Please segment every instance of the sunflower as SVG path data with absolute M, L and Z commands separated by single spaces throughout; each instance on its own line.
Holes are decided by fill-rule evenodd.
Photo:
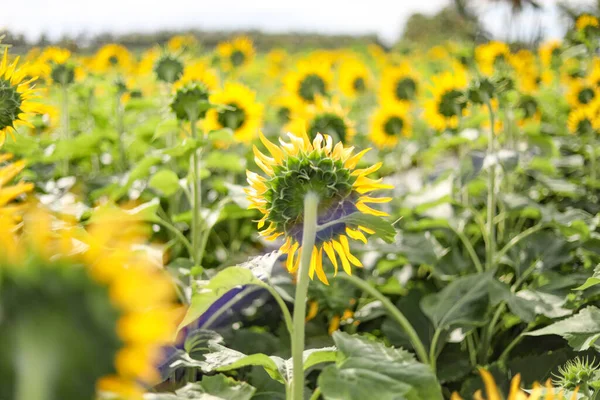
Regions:
M 276 112 L 277 121 L 282 125 L 284 125 L 290 122 L 293 115 L 297 113 L 301 109 L 306 107 L 303 103 L 299 102 L 298 97 L 288 94 L 283 94 L 275 97 L 272 101 L 272 105 Z
M 407 63 L 404 62 L 396 66 L 391 66 L 383 70 L 379 91 L 380 101 L 381 104 L 401 104 L 406 105 L 415 99 L 418 93 L 419 87 L 419 80 L 413 68 Z
M 381 179 L 374 180 L 366 176 L 381 168 L 381 163 L 362 169 L 354 169 L 368 149 L 354 155 L 353 147 L 347 148 L 340 141 L 334 146 L 331 136 L 320 134 L 311 142 L 306 134 L 298 136 L 288 132 L 289 142 L 281 141 L 280 148 L 267 140 L 261 133 L 260 139 L 271 155 L 264 155 L 255 145 L 254 150 L 256 164 L 266 173 L 267 177 L 248 171 L 247 175 L 250 188 L 245 190 L 252 207 L 264 214 L 258 223 L 258 229 L 266 228 L 260 233 L 269 241 L 285 235 L 285 240 L 279 251 L 287 255 L 286 267 L 292 274 L 297 271 L 302 250 L 302 232 L 304 196 L 310 192 L 316 192 L 321 200 L 318 209 L 318 225 L 330 224 L 317 232 L 315 246 L 311 250 L 312 258 L 309 273 L 312 280 L 315 274 L 324 284 L 328 282 L 323 266 L 323 252 L 327 255 L 337 273 L 339 259 L 346 274 L 352 274 L 351 264 L 360 268 L 361 263 L 350 251 L 349 238 L 367 243 L 364 233 L 373 234 L 372 230 L 351 222 L 337 221 L 346 216 L 357 212 L 379 216 L 388 214 L 368 207 L 368 203 L 384 203 L 390 201 L 390 197 L 370 197 L 369 193 L 381 189 L 391 189 L 392 186 L 381 183 Z
M 13 133 L 18 125 L 32 126 L 26 121 L 27 117 L 34 113 L 38 112 L 40 105 L 31 100 L 36 97 L 33 89 L 33 85 L 35 78 L 26 78 L 27 66 L 17 68 L 19 57 L 9 64 L 8 59 L 8 50 L 5 49 L 0 68 L 0 147 L 4 144 L 7 132 L 14 138 Z
M 544 390 L 541 385 L 535 383 L 532 390 L 525 393 L 520 387 L 521 379 L 520 374 L 516 374 L 511 382 L 507 400 L 567 400 L 562 391 L 556 393 L 549 379 Z M 484 369 L 480 369 L 480 373 L 485 386 L 487 400 L 501 400 L 505 398 L 501 393 L 492 375 Z M 485 400 L 480 389 L 474 395 L 473 400 Z M 456 392 L 452 395 L 451 400 L 464 400 Z M 578 389 L 575 390 L 569 400 L 577 400 Z
M 434 129 L 440 131 L 457 128 L 461 117 L 467 114 L 467 99 L 464 91 L 467 85 L 467 80 L 466 73 L 459 68 L 454 72 L 447 71 L 432 77 L 432 84 L 430 87 L 432 98 L 426 101 L 424 106 L 425 110 L 424 113 L 426 122 Z
M 349 98 L 354 98 L 363 94 L 370 89 L 371 81 L 371 77 L 370 72 L 366 65 L 358 60 L 354 59 L 351 59 L 341 64 L 339 71 L 339 86 L 342 93 Z
M 59 117 L 60 117 L 58 108 L 54 106 L 43 104 L 37 109 L 38 113 L 29 118 L 28 120 L 31 124 L 30 132 L 33 134 L 40 134 L 44 133 L 51 132 L 58 126 L 60 122 Z
M 567 100 L 572 108 L 584 107 L 600 99 L 600 90 L 594 83 L 587 79 L 581 79 L 572 80 L 567 96 Z
M 8 184 L 24 169 L 26 164 L 23 160 L 12 163 L 7 162 L 12 159 L 12 154 L 5 154 L 0 154 L 0 220 L 4 218 L 13 219 L 20 219 L 20 214 L 24 205 L 13 202 L 18 198 L 32 191 L 35 186 L 31 183 L 19 182 L 13 185 Z
M 222 62 L 223 70 L 230 71 L 243 67 L 250 64 L 255 55 L 255 51 L 253 43 L 248 37 L 241 36 L 220 44 L 217 47 L 217 52 Z
M 164 82 L 171 84 L 178 80 L 182 77 L 184 69 L 184 65 L 180 58 L 174 55 L 167 53 L 165 53 L 158 58 L 155 64 L 154 69 L 155 74 L 158 80 Z
M 576 30 L 580 32 L 584 32 L 588 30 L 594 29 L 598 29 L 600 25 L 599 21 L 597 17 L 589 14 L 581 14 L 577 19 L 575 23 Z
M 516 73 L 515 76 L 518 88 L 521 92 L 529 94 L 535 92 L 538 88 L 540 80 L 540 74 L 537 65 L 535 55 L 528 50 L 523 49 L 515 53 L 510 55 L 508 60 L 510 65 L 513 67 Z
M 517 104 L 517 109 L 521 111 L 522 115 L 519 119 L 518 124 L 522 126 L 527 123 L 532 121 L 539 122 L 541 119 L 541 114 L 540 107 L 539 103 L 536 98 L 532 96 L 527 94 L 522 94 Z
M 118 395 L 120 399 L 141 399 L 144 386 L 158 383 L 160 377 L 154 366 L 161 356 L 161 348 L 173 340 L 177 320 L 174 292 L 169 278 L 153 264 L 147 255 L 133 249 L 141 243 L 139 227 L 132 216 L 123 212 L 104 212 L 94 216 L 87 230 L 54 218 L 44 211 L 35 209 L 25 214 L 23 228 L 15 234 L 15 223 L 0 217 L 0 247 L 9 250 L 0 254 L 0 267 L 3 289 L 0 295 L 3 312 L 0 347 L 0 357 L 15 373 L 0 376 L 4 394 L 28 392 L 24 384 L 34 370 L 37 381 L 49 397 L 70 400 L 93 397 L 96 390 Z M 35 391 L 27 398 L 37 398 Z
M 174 52 L 178 52 L 191 49 L 197 45 L 198 41 L 194 35 L 190 34 L 186 35 L 178 35 L 171 37 L 167 43 L 167 47 L 169 51 Z
M 299 102 L 310 104 L 314 103 L 316 95 L 327 96 L 330 92 L 333 79 L 333 75 L 329 64 L 325 62 L 312 62 L 305 60 L 297 63 L 296 70 L 288 73 L 284 78 L 284 82 L 286 90 L 297 97 Z
M 100 48 L 94 57 L 93 62 L 93 69 L 98 72 L 119 71 L 130 72 L 134 64 L 134 59 L 126 47 L 118 44 L 107 44 Z
M 242 84 L 228 82 L 222 91 L 216 92 L 210 96 L 210 102 L 217 105 L 227 106 L 223 110 L 211 109 L 207 112 L 204 127 L 207 131 L 229 128 L 233 131 L 235 139 L 241 142 L 249 142 L 255 138 L 262 123 L 263 113 L 263 106 L 256 101 L 256 96 L 254 92 Z
M 377 109 L 372 116 L 371 120 L 369 138 L 379 149 L 388 148 L 394 148 L 398 142 L 400 138 L 408 138 L 412 136 L 412 120 L 407 107 L 384 105 Z
M 600 131 L 600 117 L 597 102 L 589 106 L 576 108 L 569 113 L 567 123 L 567 128 L 570 133 L 575 134 L 583 135 L 592 133 L 596 133 Z
M 136 74 L 144 76 L 150 74 L 154 72 L 154 67 L 157 61 L 161 54 L 161 50 L 155 47 L 154 47 L 147 50 L 142 53 L 141 58 L 136 68 Z
M 54 64 L 63 64 L 67 62 L 71 57 L 71 52 L 67 49 L 62 48 L 53 46 L 44 49 L 37 60 L 48 64 L 56 63 Z
M 217 90 L 219 86 L 219 79 L 217 73 L 212 69 L 203 61 L 196 61 L 184 67 L 183 75 L 181 77 L 175 84 L 175 89 L 184 86 L 189 83 L 201 83 L 211 92 Z
M 539 55 L 542 62 L 545 67 L 550 67 L 555 68 L 559 66 L 560 61 L 560 57 L 562 42 L 559 40 L 554 40 L 543 43 L 539 48 Z
M 600 89 L 600 59 L 596 58 L 595 58 L 591 66 L 591 70 L 589 74 L 588 79 L 596 88 Z
M 507 62 L 511 53 L 508 45 L 505 43 L 497 41 L 492 41 L 488 43 L 480 45 L 475 49 L 475 58 L 481 71 L 484 75 L 491 76 L 500 65 L 500 67 Z
M 302 108 L 297 108 L 293 114 L 290 122 L 286 128 L 287 131 L 298 132 L 306 132 L 311 141 L 319 134 L 331 136 L 334 140 L 344 142 L 351 142 L 355 134 L 354 124 L 348 118 L 348 113 L 335 98 L 330 101 L 318 95 L 315 99 L 315 103 Z

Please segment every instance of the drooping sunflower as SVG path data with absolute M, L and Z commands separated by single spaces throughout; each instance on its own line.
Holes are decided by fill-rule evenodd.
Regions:
M 567 123 L 567 128 L 570 133 L 582 135 L 590 134 L 600 132 L 600 116 L 597 102 L 586 107 L 579 107 L 574 109 L 569 113 Z
M 330 93 L 333 80 L 333 75 L 331 70 L 330 63 L 306 60 L 298 62 L 295 70 L 288 73 L 284 78 L 284 84 L 287 91 L 291 94 L 297 97 L 299 101 L 306 104 L 310 104 L 314 103 L 316 96 L 326 96 Z
M 466 73 L 458 67 L 454 72 L 448 71 L 432 77 L 432 83 L 430 86 L 431 98 L 426 101 L 424 106 L 425 110 L 424 113 L 426 122 L 434 129 L 440 131 L 457 128 L 461 117 L 467 114 L 467 99 L 464 91 L 467 86 L 467 80 Z
M 553 40 L 543 43 L 539 48 L 539 55 L 543 65 L 548 68 L 557 68 L 560 64 L 560 57 L 562 42 L 559 40 Z
M 535 383 L 532 389 L 527 393 L 522 390 L 520 386 L 521 382 L 520 374 L 515 375 L 512 380 L 510 385 L 510 389 L 507 398 L 502 395 L 491 373 L 481 368 L 480 373 L 485 386 L 486 396 L 486 400 L 502 400 L 506 398 L 508 400 L 568 400 L 564 395 L 562 391 L 558 391 L 554 388 L 549 379 L 544 389 L 540 384 Z M 474 394 L 473 400 L 485 400 L 480 390 Z M 575 389 L 569 400 L 575 400 L 578 398 L 578 389 Z M 463 400 L 461 396 L 456 392 L 452 395 L 451 400 Z
M 336 274 L 338 270 L 338 258 L 346 274 L 352 274 L 351 264 L 360 268 L 361 262 L 351 253 L 348 238 L 367 242 L 364 233 L 373 234 L 372 230 L 350 222 L 334 222 L 355 212 L 380 216 L 388 215 L 372 208 L 366 204 L 389 202 L 391 197 L 370 197 L 370 193 L 380 189 L 392 189 L 391 185 L 383 184 L 381 179 L 371 179 L 366 176 L 380 169 L 381 163 L 362 169 L 355 168 L 368 149 L 353 155 L 353 147 L 346 148 L 340 141 L 334 146 L 331 136 L 320 134 L 311 142 L 306 134 L 298 136 L 288 132 L 289 142 L 281 141 L 281 146 L 277 146 L 264 137 L 261 132 L 260 139 L 271 155 L 265 155 L 255 145 L 254 150 L 256 164 L 263 170 L 267 178 L 248 170 L 247 175 L 250 186 L 246 191 L 252 208 L 259 210 L 263 215 L 258 224 L 262 236 L 271 241 L 283 235 L 285 240 L 279 251 L 287 255 L 286 267 L 292 273 L 297 271 L 302 250 L 302 233 L 304 196 L 311 191 L 319 196 L 318 225 L 332 224 L 317 232 L 315 246 L 311 250 L 312 258 L 309 273 L 312 280 L 315 274 L 324 284 L 328 282 L 323 266 L 323 254 L 327 254 Z
M 221 61 L 224 70 L 229 71 L 241 68 L 251 63 L 255 53 L 254 45 L 251 39 L 247 37 L 242 36 L 234 38 L 230 41 L 224 42 L 219 44 L 216 49 Z
M 23 228 L 17 230 L 14 222 L 0 217 L 0 265 L 2 288 L 0 295 L 3 317 L 0 321 L 0 361 L 11 373 L 0 376 L 3 393 L 11 398 L 18 392 L 22 398 L 38 398 L 40 389 L 49 397 L 70 400 L 94 397 L 96 392 L 106 392 L 125 400 L 141 400 L 144 386 L 158 383 L 159 375 L 154 366 L 161 358 L 161 348 L 172 341 L 178 317 L 174 301 L 174 292 L 169 278 L 151 262 L 147 254 L 134 250 L 141 243 L 139 227 L 131 216 L 122 212 L 98 215 L 86 230 L 55 218 L 41 210 L 35 209 L 25 213 Z M 36 384 L 29 384 L 32 373 L 36 378 Z
M 9 65 L 8 58 L 8 50 L 5 49 L 0 68 L 0 148 L 4 143 L 8 133 L 14 138 L 14 132 L 19 125 L 32 126 L 26 119 L 32 114 L 38 112 L 40 105 L 32 101 L 36 96 L 33 85 L 35 78 L 26 78 L 27 68 L 18 67 L 19 56 Z
M 403 62 L 396 66 L 391 66 L 383 70 L 379 91 L 380 103 L 385 105 L 390 104 L 396 104 L 407 105 L 415 99 L 419 90 L 419 78 L 411 65 L 405 62 Z
M 580 32 L 585 32 L 593 29 L 597 29 L 600 27 L 600 23 L 597 17 L 589 14 L 582 14 L 576 19 L 575 26 L 576 30 Z
M 342 93 L 349 98 L 355 98 L 367 92 L 370 88 L 372 80 L 370 72 L 367 66 L 359 60 L 354 59 L 350 59 L 341 64 L 339 71 L 339 86 Z
M 167 43 L 167 48 L 172 52 L 179 52 L 191 49 L 197 45 L 198 41 L 194 35 L 189 34 L 187 35 L 178 35 L 171 37 Z
M 475 58 L 481 71 L 485 75 L 490 76 L 495 72 L 498 67 L 501 67 L 507 63 L 511 53 L 509 47 L 506 43 L 497 41 L 492 41 L 488 43 L 480 45 L 475 49 Z
M 165 82 L 171 84 L 178 80 L 182 77 L 184 70 L 184 65 L 182 60 L 178 56 L 167 53 L 163 53 L 157 60 L 154 67 L 154 71 L 156 76 L 159 81 Z
M 412 119 L 409 113 L 408 107 L 385 105 L 378 108 L 374 113 L 371 118 L 369 138 L 379 149 L 388 148 L 394 148 L 401 138 L 408 138 L 412 136 Z
M 107 44 L 100 48 L 95 55 L 93 61 L 93 69 L 97 72 L 106 72 L 110 71 L 125 72 L 130 72 L 134 65 L 134 61 L 133 57 L 127 48 L 118 44 Z
M 24 204 L 15 202 L 16 199 L 32 191 L 34 187 L 33 183 L 20 182 L 10 185 L 13 180 L 25 167 L 26 163 L 22 160 L 13 163 L 9 163 L 13 156 L 10 154 L 0 154 L 0 220 L 3 218 L 14 220 L 19 220 Z
M 183 74 L 179 80 L 175 84 L 175 88 L 181 87 L 191 82 L 202 83 L 211 93 L 219 88 L 219 79 L 217 73 L 212 69 L 203 61 L 196 61 L 185 66 L 184 69 Z
M 249 142 L 256 137 L 262 123 L 263 115 L 263 105 L 257 102 L 255 93 L 244 85 L 237 83 L 227 82 L 224 89 L 216 92 L 210 96 L 210 102 L 216 105 L 226 106 L 226 109 L 210 109 L 207 113 L 204 122 L 204 128 L 208 131 L 227 128 L 232 130 L 237 141 L 244 142 Z
M 572 80 L 567 95 L 567 100 L 572 108 L 585 107 L 600 99 L 600 90 L 594 83 L 587 79 L 578 79 Z
M 315 99 L 315 103 L 302 108 L 297 108 L 292 115 L 290 122 L 286 127 L 286 131 L 297 132 L 306 132 L 310 140 L 314 140 L 319 133 L 325 135 L 331 136 L 335 141 L 339 141 L 347 143 L 351 142 L 356 133 L 353 122 L 348 117 L 348 111 L 343 108 L 337 99 L 328 100 L 318 95 Z

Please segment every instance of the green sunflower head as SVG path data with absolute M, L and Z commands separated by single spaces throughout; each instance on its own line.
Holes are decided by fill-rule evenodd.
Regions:
M 205 117 L 206 111 L 210 108 L 209 97 L 209 93 L 205 85 L 201 83 L 192 83 L 178 89 L 175 94 L 170 106 L 178 119 L 183 121 L 196 120 Z
M 0 77 L 0 131 L 8 127 L 13 127 L 14 122 L 18 119 L 19 115 L 23 112 L 20 107 L 21 107 L 23 100 L 20 93 L 17 90 L 9 81 Z
M 63 86 L 67 86 L 73 83 L 75 79 L 75 66 L 71 63 L 56 63 L 52 65 L 51 73 L 51 77 L 52 81 Z
M 168 54 L 163 54 L 157 61 L 154 68 L 158 80 L 168 83 L 172 83 L 178 80 L 183 74 L 184 66 L 180 59 L 172 55 Z
M 413 78 L 409 77 L 403 77 L 397 81 L 394 89 L 395 91 L 394 93 L 396 98 L 401 101 L 409 101 L 415 98 L 417 90 L 417 82 Z
M 326 82 L 322 77 L 317 74 L 307 74 L 301 82 L 298 89 L 300 97 L 306 101 L 310 102 L 314 102 L 317 95 L 326 95 Z

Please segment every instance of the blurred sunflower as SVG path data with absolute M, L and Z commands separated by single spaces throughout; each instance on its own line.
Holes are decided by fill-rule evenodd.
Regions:
M 296 65 L 296 70 L 288 73 L 284 78 L 284 82 L 286 90 L 297 97 L 299 102 L 310 104 L 314 102 L 316 95 L 327 96 L 330 92 L 333 79 L 333 75 L 329 64 L 324 62 L 317 62 L 301 61 Z
M 425 121 L 434 129 L 440 131 L 457 128 L 461 117 L 467 114 L 467 98 L 464 91 L 467 86 L 467 77 L 464 71 L 458 69 L 454 72 L 447 71 L 432 77 L 432 83 L 430 89 L 432 97 L 425 102 L 424 109 Z
M 154 72 L 154 67 L 158 58 L 159 58 L 161 54 L 161 50 L 155 47 L 154 47 L 147 50 L 142 53 L 141 58 L 137 66 L 136 71 L 137 75 L 141 75 L 143 76 L 148 75 Z
M 92 399 L 96 390 L 117 395 L 120 400 L 141 399 L 144 386 L 158 383 L 159 375 L 154 365 L 161 357 L 162 346 L 172 341 L 178 316 L 174 301 L 174 291 L 169 278 L 153 265 L 146 254 L 135 251 L 134 247 L 142 242 L 141 229 L 130 215 L 123 212 L 103 212 L 94 217 L 87 231 L 55 218 L 43 211 L 34 209 L 25 214 L 23 229 L 15 234 L 15 224 L 0 217 L 0 247 L 9 250 L 0 254 L 0 267 L 3 290 L 0 294 L 3 316 L 0 322 L 0 360 L 13 372 L 0 376 L 3 392 L 13 399 L 12 393 L 20 398 L 39 398 L 39 390 L 47 397 L 67 400 Z
M 303 103 L 299 102 L 298 97 L 288 94 L 284 94 L 275 97 L 272 102 L 272 106 L 275 110 L 277 118 L 277 120 L 280 124 L 284 125 L 291 121 L 292 115 L 298 112 L 298 110 L 306 107 Z
M 60 116 L 58 108 L 52 105 L 43 104 L 38 107 L 38 113 L 34 114 L 27 120 L 31 123 L 30 132 L 35 135 L 51 132 L 58 126 L 60 122 L 59 118 Z
M 271 77 L 275 77 L 279 76 L 284 69 L 285 63 L 288 56 L 287 52 L 283 49 L 273 49 L 266 55 L 268 65 L 267 74 Z
M 319 95 L 315 99 L 315 103 L 302 108 L 297 108 L 293 114 L 290 122 L 284 130 L 294 132 L 306 132 L 310 140 L 314 140 L 319 133 L 325 135 L 331 136 L 335 141 L 347 142 L 351 142 L 356 132 L 353 123 L 348 117 L 348 111 L 343 108 L 337 99 L 328 100 Z
M 219 79 L 217 73 L 212 69 L 203 61 L 196 61 L 185 66 L 184 69 L 183 74 L 179 80 L 175 84 L 175 89 L 184 86 L 189 83 L 202 83 L 211 93 L 219 88 Z
M 600 89 L 592 82 L 587 79 L 581 79 L 572 80 L 567 95 L 567 100 L 572 108 L 576 108 L 589 105 L 589 104 L 600 99 Z
M 349 98 L 355 98 L 367 92 L 370 88 L 372 79 L 371 78 L 370 72 L 365 64 L 356 59 L 351 59 L 341 64 L 339 71 L 339 86 L 342 93 Z
M 251 90 L 242 84 L 227 82 L 223 90 L 210 94 L 210 102 L 217 105 L 227 106 L 227 109 L 219 110 L 213 108 L 208 111 L 204 123 L 204 128 L 208 131 L 228 128 L 232 130 L 237 141 L 244 142 L 250 142 L 255 138 L 262 123 L 263 113 L 263 106 L 256 101 L 256 94 Z
M 600 89 L 600 59 L 596 58 L 594 58 L 594 59 L 591 66 L 591 70 L 589 74 L 588 79 L 596 88 Z
M 500 68 L 508 62 L 510 54 L 510 48 L 506 43 L 497 41 L 492 41 L 488 43 L 480 45 L 475 49 L 475 58 L 480 70 L 484 75 L 491 76 L 499 66 Z
M 531 94 L 537 90 L 541 80 L 539 71 L 537 65 L 537 61 L 535 56 L 530 50 L 522 49 L 516 53 L 509 56 L 509 63 L 514 69 L 516 73 L 515 77 L 517 84 L 517 88 L 523 93 Z
M 579 107 L 574 109 L 569 113 L 567 121 L 567 128 L 570 133 L 574 134 L 585 135 L 600 132 L 600 116 L 598 110 L 598 102 L 586 107 Z
M 501 400 L 505 398 L 509 400 L 567 400 L 562 391 L 556 393 L 550 381 L 548 381 L 544 390 L 539 384 L 535 383 L 532 389 L 526 393 L 520 387 L 521 379 L 520 374 L 515 375 L 511 382 L 508 397 L 504 397 L 498 387 L 492 375 L 484 369 L 479 369 L 485 388 L 487 400 Z M 473 395 L 473 400 L 485 400 L 480 389 Z M 456 392 L 451 396 L 451 400 L 464 400 Z M 575 400 L 579 397 L 577 388 L 569 399 Z
M 380 103 L 384 105 L 391 104 L 402 104 L 406 105 L 415 99 L 419 90 L 419 81 L 417 76 L 412 67 L 408 63 L 404 62 L 399 65 L 389 67 L 383 70 L 379 91 Z
M 331 136 L 320 134 L 311 142 L 306 134 L 298 136 L 288 132 L 289 142 L 280 141 L 281 146 L 275 146 L 260 133 L 260 139 L 271 155 L 267 156 L 254 147 L 255 161 L 268 177 L 247 171 L 250 188 L 245 190 L 252 207 L 264 214 L 258 224 L 262 236 L 271 241 L 283 235 L 286 240 L 279 250 L 287 256 L 286 268 L 293 274 L 297 271 L 302 250 L 303 215 L 304 197 L 309 192 L 315 192 L 320 198 L 318 210 L 318 224 L 327 226 L 317 231 L 315 246 L 311 250 L 312 257 L 309 274 L 312 280 L 315 274 L 324 284 L 328 282 L 323 266 L 323 252 L 327 255 L 337 274 L 339 258 L 345 273 L 352 274 L 351 264 L 360 268 L 361 263 L 350 251 L 349 238 L 367 243 L 363 232 L 371 234 L 375 232 L 355 223 L 337 221 L 346 216 L 357 212 L 379 216 L 388 214 L 369 207 L 369 203 L 385 203 L 391 201 L 390 197 L 372 197 L 367 194 L 380 189 L 391 189 L 392 186 L 381 183 L 381 179 L 371 179 L 366 176 L 380 169 L 381 163 L 362 169 L 355 169 L 360 160 L 369 149 L 353 154 L 353 147 L 347 148 L 339 141 L 334 147 Z
M 38 61 L 48 64 L 56 63 L 57 64 L 63 64 L 69 60 L 72 56 L 71 52 L 67 49 L 62 48 L 54 46 L 52 46 L 44 49 L 38 58 Z
M 369 138 L 379 149 L 387 148 L 394 148 L 401 138 L 408 138 L 412 136 L 412 120 L 407 107 L 385 105 L 379 107 L 374 113 L 371 118 Z
M 15 202 L 16 199 L 32 191 L 35 186 L 31 183 L 19 182 L 13 185 L 9 185 L 14 178 L 25 168 L 26 163 L 22 160 L 12 163 L 8 162 L 13 158 L 12 154 L 5 154 L 0 154 L 0 221 L 4 218 L 11 220 L 20 220 L 20 215 L 25 205 Z
M 171 84 L 178 80 L 182 77 L 184 70 L 184 65 L 181 59 L 177 56 L 167 53 L 163 53 L 157 60 L 154 67 L 154 71 L 156 76 L 159 81 L 165 82 Z
M 130 72 L 134 65 L 134 61 L 133 57 L 126 47 L 118 44 L 107 44 L 100 48 L 95 55 L 93 61 L 93 69 L 97 72 L 107 72 L 111 71 L 124 72 Z
M 219 44 L 216 49 L 222 63 L 223 69 L 227 71 L 238 69 L 251 63 L 252 59 L 254 58 L 255 52 L 254 46 L 251 40 L 247 37 L 237 37 L 229 41 Z
M 4 143 L 8 133 L 14 138 L 14 132 L 19 125 L 32 126 L 27 120 L 33 113 L 37 113 L 41 105 L 31 100 L 36 97 L 33 87 L 36 78 L 26 78 L 27 67 L 18 67 L 19 57 L 9 64 L 8 59 L 8 49 L 4 49 L 4 54 L 0 66 L 0 148 Z
M 190 34 L 186 35 L 176 35 L 169 39 L 167 43 L 167 47 L 169 51 L 174 52 L 179 52 L 192 49 L 198 44 L 198 41 L 194 35 Z
M 582 14 L 576 19 L 575 26 L 576 30 L 580 32 L 586 32 L 593 29 L 599 29 L 600 25 L 599 21 L 597 17 L 589 14 Z
M 552 68 L 556 69 L 560 64 L 560 58 L 562 42 L 559 40 L 551 40 L 553 41 L 548 41 L 540 45 L 538 52 L 541 60 L 544 67 L 548 68 Z
M 539 122 L 541 119 L 541 113 L 539 104 L 536 98 L 530 95 L 522 94 L 518 102 L 516 107 L 521 113 L 518 123 L 521 127 L 522 126 L 529 122 Z

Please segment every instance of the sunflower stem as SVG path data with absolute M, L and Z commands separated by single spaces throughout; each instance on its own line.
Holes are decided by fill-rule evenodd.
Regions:
M 489 167 L 488 176 L 487 217 L 487 226 L 488 244 L 486 262 L 486 269 L 491 270 L 494 265 L 494 259 L 496 243 L 495 234 L 495 227 L 494 220 L 496 208 L 496 184 L 495 180 L 496 176 L 496 161 L 491 159 L 495 149 L 495 114 L 489 99 L 486 103 L 489 112 L 490 126 L 488 141 L 488 148 L 487 155 L 491 163 Z
M 315 243 L 317 228 L 318 207 L 319 199 L 315 193 L 310 192 L 305 195 L 304 202 L 304 220 L 302 242 L 302 248 L 299 268 L 297 274 L 297 280 L 294 304 L 293 321 L 293 331 L 291 344 L 292 350 L 293 373 L 292 378 L 292 396 L 291 400 L 304 400 L 304 379 L 303 358 L 305 335 L 305 324 L 306 304 L 309 282 L 309 273 L 313 247 Z
M 117 139 L 119 154 L 120 167 L 123 172 L 127 171 L 128 167 L 127 163 L 127 159 L 124 140 L 123 135 L 124 137 L 124 106 L 121 99 L 122 98 L 122 94 L 119 90 L 116 97 L 116 117 Z
M 202 202 L 202 186 L 200 175 L 200 167 L 201 149 L 196 149 L 192 154 L 192 197 L 193 201 L 192 210 L 192 225 L 191 229 L 193 254 L 191 256 L 196 266 L 199 266 L 202 244 L 202 229 L 200 217 Z M 198 141 L 198 134 L 196 124 L 197 120 L 193 114 L 189 112 L 192 138 Z
M 364 280 L 353 275 L 340 274 L 336 277 L 347 281 L 380 301 L 389 314 L 402 328 L 409 337 L 411 343 L 419 359 L 425 364 L 429 364 L 429 358 L 426 350 L 421 340 L 409 321 L 399 309 L 384 295 Z
M 69 104 L 68 85 L 62 85 L 62 100 L 61 107 L 62 129 L 62 140 L 67 141 L 70 139 L 69 112 Z M 62 176 L 69 176 L 69 160 L 67 157 L 63 160 L 62 169 Z

